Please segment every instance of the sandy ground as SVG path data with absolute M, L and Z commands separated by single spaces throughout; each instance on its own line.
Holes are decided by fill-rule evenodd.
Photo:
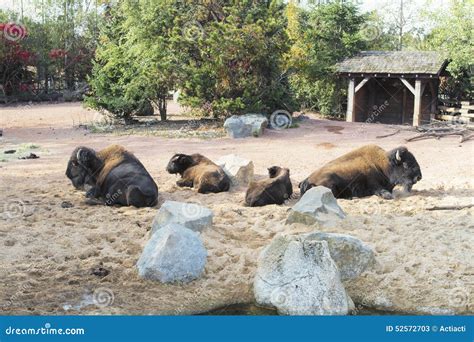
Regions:
M 375 143 L 387 149 L 401 145 L 413 132 L 405 131 L 382 140 L 374 137 L 394 131 L 393 127 L 374 124 L 359 124 L 311 119 L 303 122 L 298 128 L 281 131 L 267 131 L 263 137 L 234 140 L 224 138 L 211 140 L 177 139 L 133 135 L 91 134 L 82 128 L 73 127 L 95 119 L 97 114 L 73 104 L 41 105 L 0 108 L 0 126 L 3 130 L 0 151 L 34 145 L 40 159 L 28 160 L 11 159 L 0 163 L 0 305 L 2 314 L 182 314 L 204 311 L 234 303 L 253 302 L 252 284 L 259 252 L 276 234 L 318 230 L 351 234 L 371 245 L 376 252 L 378 265 L 346 286 L 356 304 L 401 313 L 462 314 L 473 313 L 474 265 L 473 256 L 474 234 L 473 209 L 446 211 L 426 211 L 429 207 L 448 204 L 471 204 L 474 193 L 474 142 L 459 144 L 456 137 L 415 142 L 406 144 L 417 158 L 423 173 L 423 180 L 415 186 L 410 196 L 388 201 L 376 197 L 338 201 L 349 217 L 333 228 L 284 225 L 288 210 L 297 200 L 293 199 L 283 206 L 269 206 L 257 209 L 243 207 L 244 188 L 234 188 L 228 193 L 204 195 L 175 187 L 176 177 L 165 173 L 165 166 L 173 152 L 201 153 L 212 159 L 232 153 L 254 160 L 256 175 L 265 175 L 267 166 L 278 165 L 289 167 L 294 187 L 312 171 L 334 158 L 364 144 Z M 138 278 L 135 264 L 148 238 L 151 222 L 158 208 L 144 209 L 88 206 L 83 203 L 84 194 L 74 189 L 64 174 L 70 152 L 79 144 L 99 149 L 113 143 L 121 144 L 136 154 L 157 182 L 160 192 L 159 206 L 166 200 L 190 201 L 208 206 L 215 212 L 214 226 L 201 234 L 209 255 L 205 273 L 201 278 L 186 285 L 166 285 Z M 100 266 L 111 272 L 105 277 L 94 276 L 90 270 Z M 62 201 L 72 202 L 73 208 L 61 208 Z

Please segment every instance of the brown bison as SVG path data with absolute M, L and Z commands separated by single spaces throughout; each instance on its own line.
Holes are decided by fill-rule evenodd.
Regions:
M 381 148 L 375 145 L 367 145 L 342 156 L 328 163 L 318 170 L 314 172 L 307 178 L 299 184 L 301 195 L 314 186 L 324 186 L 331 189 L 336 198 L 342 198 L 351 199 L 354 197 L 361 197 L 377 195 L 387 199 L 393 199 L 392 190 L 397 185 L 402 185 L 407 192 L 411 191 L 413 185 L 422 179 L 420 167 L 415 158 L 405 147 L 399 147 L 387 152 Z
M 122 147 L 117 145 L 112 145 L 96 153 L 93 149 L 85 147 L 79 147 L 75 149 L 71 156 L 67 166 L 66 175 L 72 182 L 73 186 L 79 189 L 83 189 L 86 184 L 93 187 L 86 193 L 86 197 L 95 200 L 100 199 L 99 203 L 110 205 L 119 205 L 141 207 L 146 207 L 153 206 L 157 203 L 158 195 L 158 190 L 157 186 L 152 178 L 140 161 L 131 153 L 127 151 Z M 91 204 L 97 203 L 93 200 L 87 202 Z
M 182 154 L 175 154 L 170 160 L 166 169 L 170 174 L 180 174 L 182 178 L 175 183 L 181 187 L 195 187 L 199 193 L 215 193 L 228 191 L 230 187 L 230 178 L 225 173 L 223 169 L 201 154 L 194 154 L 190 155 Z
M 251 182 L 245 196 L 245 204 L 252 207 L 263 206 L 271 204 L 283 204 L 285 200 L 289 199 L 293 192 L 289 169 L 276 166 L 274 166 L 268 169 L 270 179 L 266 179 L 256 182 Z

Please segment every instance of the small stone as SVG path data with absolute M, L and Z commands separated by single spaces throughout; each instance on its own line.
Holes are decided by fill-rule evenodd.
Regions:
M 100 267 L 96 267 L 91 270 L 91 274 L 99 277 L 102 278 L 106 276 L 110 273 L 110 271 L 104 268 L 99 266 Z
M 254 291 L 257 303 L 263 306 L 275 307 L 281 315 L 345 315 L 349 312 L 350 304 L 337 267 L 330 255 L 327 241 L 320 241 L 306 240 L 300 236 L 293 236 L 277 236 L 260 254 L 257 271 L 254 283 Z
M 71 208 L 75 206 L 71 203 L 72 202 L 67 201 L 63 201 L 61 204 L 61 207 L 64 208 Z
M 138 272 L 141 277 L 151 280 L 157 280 L 164 283 L 179 282 L 189 282 L 199 277 L 203 272 L 205 267 L 207 256 L 207 252 L 199 236 L 199 234 L 187 228 L 175 223 L 171 223 L 152 234 L 151 238 L 146 245 L 137 263 Z
M 207 227 L 211 226 L 214 214 L 211 210 L 207 208 L 194 203 L 190 203 L 173 201 L 165 201 L 158 211 L 158 212 L 153 221 L 152 226 L 152 233 L 171 223 L 176 223 L 192 230 L 200 232 Z
M 233 185 L 246 185 L 250 183 L 253 179 L 254 175 L 254 166 L 252 161 L 242 158 L 233 154 L 221 157 L 216 163 L 218 165 L 222 167 L 224 171 L 229 177 Z
M 328 244 L 329 250 L 331 257 L 336 263 L 340 272 L 342 281 L 354 279 L 358 277 L 370 266 L 375 264 L 375 254 L 372 248 L 360 240 L 352 236 L 343 234 L 316 232 L 302 235 L 305 240 L 326 241 Z
M 264 130 L 268 125 L 268 120 L 265 115 L 261 114 L 247 114 L 243 115 L 234 115 L 229 118 L 225 121 L 224 126 L 229 137 L 234 138 L 243 138 L 252 136 L 257 137 L 261 136 Z
M 286 222 L 287 224 L 300 223 L 308 225 L 312 225 L 316 223 L 327 225 L 333 224 L 341 219 L 345 218 L 346 215 L 338 204 L 330 189 L 322 186 L 319 186 L 309 189 L 292 208 Z

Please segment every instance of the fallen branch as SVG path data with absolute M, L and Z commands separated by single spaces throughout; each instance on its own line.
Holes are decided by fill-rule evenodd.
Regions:
M 399 129 L 394 132 L 386 135 L 376 136 L 377 140 L 378 139 L 389 137 L 397 134 L 400 133 L 401 130 Z
M 467 205 L 461 205 L 443 206 L 437 206 L 429 208 L 425 209 L 429 211 L 444 210 L 460 210 L 469 208 L 474 207 L 474 204 L 469 204 Z
M 404 141 L 408 142 L 421 140 L 429 138 L 435 138 L 439 139 L 443 137 L 449 136 L 453 136 L 453 135 L 462 137 L 461 138 L 461 142 L 471 139 L 472 135 L 470 135 L 467 137 L 465 137 L 465 133 L 467 133 L 467 131 L 457 131 L 453 132 L 427 132 L 407 139 Z

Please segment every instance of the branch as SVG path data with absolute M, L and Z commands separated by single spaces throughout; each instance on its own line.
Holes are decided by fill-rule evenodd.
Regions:
M 429 208 L 425 209 L 429 211 L 444 210 L 460 210 L 468 208 L 474 207 L 474 204 L 469 204 L 467 205 L 461 205 L 443 206 L 437 206 Z
M 400 133 L 401 130 L 399 129 L 394 132 L 386 135 L 376 136 L 377 140 L 378 139 L 389 137 L 397 134 Z

